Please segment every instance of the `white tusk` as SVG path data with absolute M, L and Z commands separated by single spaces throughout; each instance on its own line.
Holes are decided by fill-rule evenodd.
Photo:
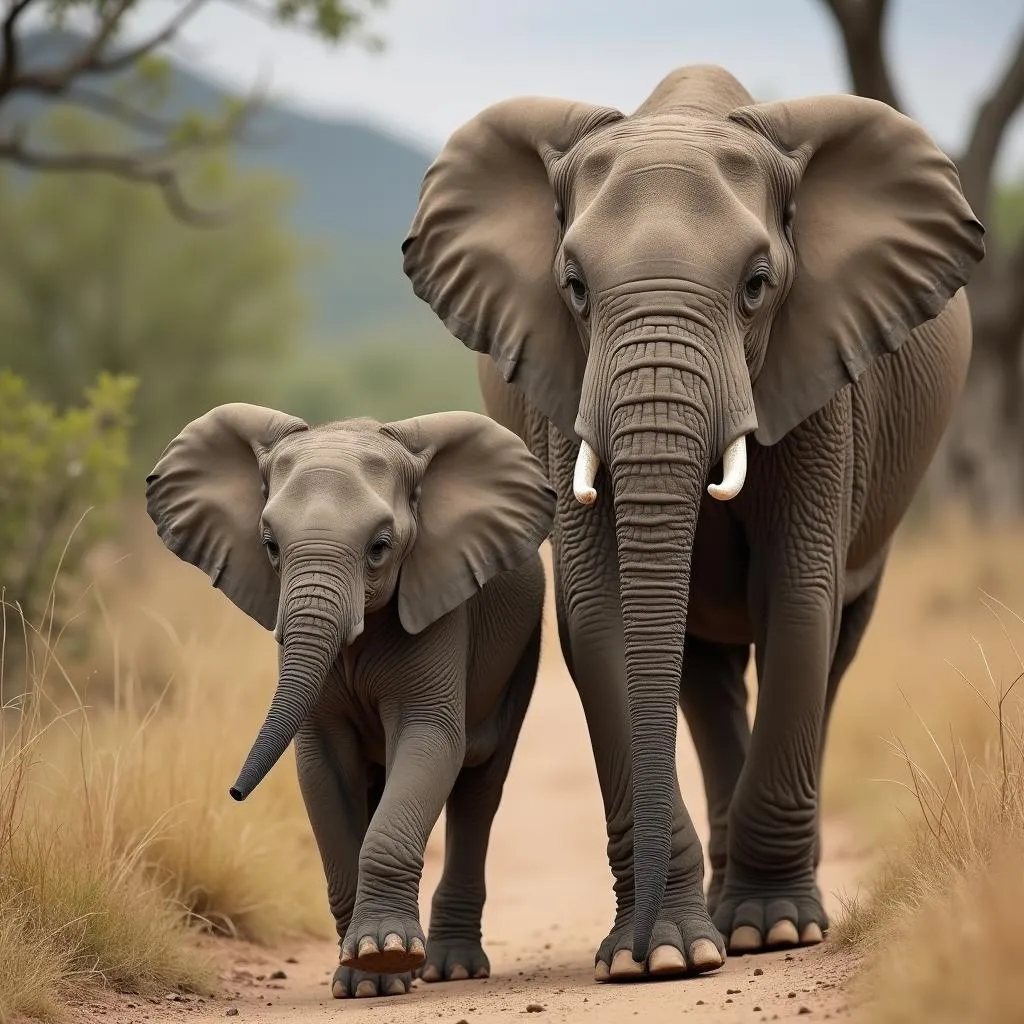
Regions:
M 747 465 L 746 438 L 743 434 L 728 445 L 723 457 L 723 478 L 721 484 L 709 484 L 708 493 L 714 498 L 720 501 L 727 501 L 736 497 L 741 491 L 745 481 Z
M 585 505 L 591 505 L 596 501 L 597 493 L 593 485 L 600 465 L 600 461 L 598 456 L 584 439 L 581 443 L 575 466 L 573 478 L 573 488 L 574 494 L 578 501 Z

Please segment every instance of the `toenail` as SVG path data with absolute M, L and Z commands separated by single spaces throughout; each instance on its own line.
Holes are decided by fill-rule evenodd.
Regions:
M 776 923 L 768 932 L 767 941 L 767 945 L 795 945 L 799 940 L 799 936 L 795 925 L 792 921 L 784 919 Z
M 424 981 L 433 982 L 440 979 L 440 973 L 438 968 L 435 965 L 431 964 L 422 969 L 421 976 Z
M 650 955 L 648 963 L 649 972 L 653 975 L 669 973 L 684 973 L 687 967 L 686 959 L 681 951 L 670 945 L 663 945 L 654 949 Z
M 383 949 L 386 951 L 393 951 L 395 950 L 404 951 L 404 943 L 400 935 L 396 933 L 389 933 L 385 938 Z
M 734 929 L 730 936 L 728 947 L 731 952 L 745 952 L 760 949 L 762 944 L 762 938 L 759 929 L 750 925 L 743 925 Z
M 719 949 L 710 939 L 702 938 L 695 941 L 690 948 L 690 961 L 695 970 L 706 970 L 721 966 L 724 961 Z
M 421 955 L 425 953 L 423 941 L 418 937 L 413 937 L 409 944 L 409 952 L 415 954 Z
M 645 963 L 638 963 L 633 960 L 632 951 L 627 949 L 620 949 L 613 956 L 610 972 L 611 978 L 641 976 L 645 971 Z
M 400 978 L 396 977 L 391 979 L 387 986 L 387 993 L 390 995 L 398 995 L 407 993 L 404 981 Z
M 607 981 L 610 975 L 609 965 L 599 959 L 595 965 L 595 981 L 600 982 Z
M 449 974 L 450 980 L 456 981 L 467 980 L 469 976 L 468 970 L 460 964 L 456 964 L 451 967 Z
M 802 942 L 810 944 L 822 943 L 824 937 L 820 926 L 815 922 L 810 922 L 804 929 L 800 937 Z
M 474 974 L 474 979 L 480 979 L 489 977 L 489 972 L 488 968 L 484 967 L 480 967 Z
M 364 998 L 373 997 L 377 995 L 376 985 L 372 980 L 364 979 L 358 983 L 355 993 L 356 998 Z
M 361 957 L 378 952 L 378 947 L 376 941 L 370 937 L 364 937 L 360 942 L 358 948 L 358 955 Z
M 348 997 L 348 993 L 340 980 L 335 980 L 332 985 L 332 996 L 339 999 Z

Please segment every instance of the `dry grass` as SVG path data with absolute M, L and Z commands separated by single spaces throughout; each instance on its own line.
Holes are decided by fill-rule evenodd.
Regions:
M 1018 921 L 1024 902 L 1024 749 L 1024 662 L 1020 655 L 1024 621 L 993 599 L 987 601 L 991 616 L 997 622 L 1016 670 L 1007 676 L 997 677 L 984 650 L 978 650 L 984 682 L 979 685 L 963 672 L 958 690 L 968 698 L 945 743 L 921 718 L 917 731 L 931 752 L 932 771 L 900 739 L 893 742 L 915 810 L 901 839 L 891 845 L 864 899 L 850 902 L 836 932 L 840 942 L 865 954 L 864 972 L 855 990 L 865 1020 L 887 1024 L 924 1020 L 986 1024 L 1024 1019 L 1024 983 L 1017 970 L 1024 954 L 1024 935 Z
M 990 717 L 970 687 L 959 678 L 957 668 L 976 678 L 1012 679 L 1019 670 L 999 617 L 992 613 L 992 597 L 1013 609 L 1024 609 L 1024 530 L 1007 529 L 980 534 L 960 518 L 950 517 L 921 532 L 901 534 L 891 556 L 875 614 L 858 655 L 839 692 L 828 743 L 824 782 L 825 809 L 854 816 L 859 827 L 873 840 L 903 830 L 905 816 L 914 812 L 914 796 L 893 786 L 891 780 L 902 769 L 887 741 L 893 734 L 903 738 L 909 755 L 931 774 L 944 768 L 920 720 L 934 733 L 945 738 L 954 725 L 957 745 L 971 758 L 980 755 L 992 738 Z
M 2 715 L 0 743 L 0 1024 L 23 1018 L 54 1019 L 67 999 L 94 984 L 142 994 L 210 990 L 216 972 L 190 936 L 188 925 L 264 943 L 304 934 L 331 935 L 323 872 L 301 800 L 291 752 L 244 805 L 231 801 L 226 792 L 263 717 L 276 677 L 274 641 L 211 588 L 203 576 L 142 540 L 140 557 L 97 567 L 98 588 L 87 598 L 99 606 L 104 627 L 89 664 L 61 665 L 59 640 L 39 638 L 26 665 L 28 695 Z M 9 693 L 26 689 L 22 679 L 7 679 Z M 7 647 L 24 639 L 6 636 Z
M 0 1023 L 26 1019 L 57 1019 L 63 1002 L 94 986 L 109 986 L 125 992 L 160 995 L 170 989 L 205 992 L 215 983 L 212 967 L 189 943 L 183 910 L 144 871 L 151 834 L 141 834 L 128 841 L 117 841 L 104 814 L 117 804 L 115 790 L 96 791 L 85 761 L 74 784 L 54 786 L 42 756 L 57 731 L 74 732 L 73 718 L 84 728 L 84 715 L 60 716 L 43 725 L 41 678 L 33 672 L 30 688 L 15 708 L 5 707 L 0 725 Z

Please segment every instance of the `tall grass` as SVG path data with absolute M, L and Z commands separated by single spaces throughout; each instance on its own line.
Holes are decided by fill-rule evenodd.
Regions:
M 144 870 L 153 829 L 120 841 L 110 827 L 109 811 L 116 806 L 116 779 L 110 776 L 107 787 L 98 787 L 86 761 L 74 779 L 55 780 L 46 769 L 45 752 L 58 735 L 84 737 L 88 723 L 82 707 L 57 715 L 49 714 L 42 672 L 57 664 L 49 658 L 41 667 L 31 654 L 21 661 L 27 666 L 22 695 L 0 711 L 0 1023 L 27 1018 L 50 1020 L 59 1017 L 62 1002 L 92 986 L 108 986 L 127 993 L 156 994 L 172 989 L 210 992 L 216 978 L 211 964 L 188 944 L 184 912 Z M 11 639 L 5 630 L 0 647 L 2 658 Z M 4 623 L 11 622 L 13 608 L 4 606 Z M 29 627 L 23 623 L 23 642 L 28 639 Z
M 956 743 L 970 759 L 981 756 L 992 741 L 991 716 L 968 683 L 957 683 L 956 666 L 972 666 L 969 675 L 1009 680 L 1019 671 L 1016 655 L 1004 632 L 1008 613 L 994 614 L 985 595 L 994 594 L 1010 608 L 1024 609 L 1024 576 L 1018 568 L 1024 561 L 1024 530 L 1017 528 L 980 532 L 956 515 L 937 518 L 924 533 L 900 534 L 889 561 L 875 614 L 854 663 L 840 687 L 826 751 L 824 797 L 826 809 L 852 818 L 870 846 L 905 830 L 905 815 L 916 813 L 916 802 L 910 789 L 895 790 L 882 776 L 892 777 L 892 759 L 886 745 L 886 736 L 900 735 L 910 756 L 931 775 L 942 775 L 945 769 L 927 730 L 947 738 L 950 725 L 955 725 Z
M 231 801 L 226 792 L 270 701 L 277 669 L 273 641 L 211 588 L 205 579 L 161 550 L 161 558 L 144 557 L 96 570 L 100 585 L 87 594 L 100 626 L 90 663 L 61 661 L 61 640 L 45 623 L 34 628 L 10 605 L 1 605 L 0 674 L 10 664 L 5 690 L 19 695 L 0 711 L 0 1024 L 21 1019 L 55 1020 L 68 999 L 95 985 L 139 994 L 163 994 L 172 989 L 207 993 L 215 987 L 216 966 L 194 941 L 194 929 L 266 943 L 301 935 L 328 936 L 332 930 L 320 862 L 301 800 L 290 752 L 244 806 Z M 4 656 L 17 646 L 19 658 Z
M 973 697 L 975 713 L 962 722 L 971 737 L 982 731 L 987 738 L 976 754 L 969 751 L 951 724 L 949 739 L 942 738 L 918 718 L 938 768 L 930 770 L 898 739 L 891 745 L 903 767 L 904 786 L 917 809 L 901 841 L 891 847 L 863 900 L 849 900 L 836 932 L 840 942 L 865 955 L 864 972 L 856 989 L 864 1019 L 883 1024 L 917 1021 L 993 1023 L 1024 1019 L 1024 981 L 1018 968 L 1024 957 L 1024 931 L 1019 924 L 1024 905 L 1024 666 L 1014 637 L 1024 620 L 991 598 L 986 603 L 998 622 L 1019 669 L 1010 678 L 1000 680 L 979 648 L 986 683 L 978 685 L 961 673 L 962 686 Z

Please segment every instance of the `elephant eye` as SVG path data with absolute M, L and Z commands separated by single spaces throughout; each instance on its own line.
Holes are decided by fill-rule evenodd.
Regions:
M 566 285 L 569 289 L 572 305 L 581 316 L 586 316 L 589 309 L 589 297 L 586 285 L 580 276 L 573 270 L 568 270 L 566 277 Z
M 278 544 L 271 538 L 265 538 L 264 543 L 271 564 L 275 567 L 279 564 L 280 552 Z
M 391 541 L 387 538 L 383 537 L 377 539 L 370 547 L 367 554 L 367 558 L 371 567 L 378 568 L 382 566 L 386 561 L 391 551 Z
M 770 282 L 767 271 L 760 269 L 754 272 L 746 281 L 743 287 L 741 297 L 741 304 L 745 313 L 749 315 L 758 309 L 762 303 L 766 287 Z

